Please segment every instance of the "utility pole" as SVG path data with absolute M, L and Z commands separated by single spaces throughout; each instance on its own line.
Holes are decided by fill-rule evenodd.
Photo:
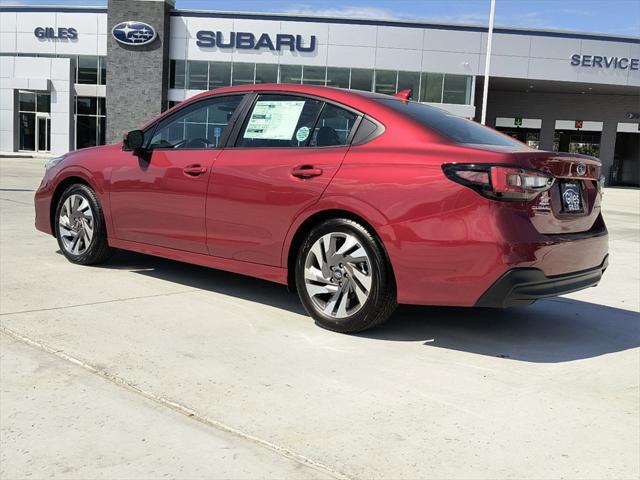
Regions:
M 495 0 L 490 0 L 490 12 L 488 32 L 484 78 L 483 92 L 482 105 L 481 124 L 486 125 L 486 116 L 488 92 L 490 71 L 490 62 L 492 47 L 492 42 L 495 8 Z

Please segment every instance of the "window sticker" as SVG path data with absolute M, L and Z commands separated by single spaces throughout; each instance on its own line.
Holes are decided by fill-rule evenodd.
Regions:
M 304 100 L 300 101 L 257 101 L 244 133 L 244 138 L 251 139 L 284 140 L 291 140 L 305 104 Z
M 306 126 L 302 126 L 304 127 L 299 128 L 296 134 L 296 140 L 299 142 L 303 142 L 308 138 L 310 131 L 310 129 Z

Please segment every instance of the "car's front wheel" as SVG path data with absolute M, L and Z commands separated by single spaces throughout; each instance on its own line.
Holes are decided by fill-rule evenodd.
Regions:
M 364 226 L 357 222 L 349 219 L 330 219 L 319 224 L 309 232 L 298 253 L 295 275 L 297 291 L 306 310 L 320 327 L 343 333 L 353 333 L 371 328 L 384 322 L 391 314 L 397 305 L 395 286 L 389 266 L 380 244 Z
M 61 196 L 58 202 L 55 215 L 55 231 L 60 249 L 67 259 L 74 263 L 88 265 L 101 263 L 107 260 L 113 253 L 113 249 L 108 246 L 104 216 L 96 195 L 92 189 L 83 184 L 75 184 L 68 187 Z

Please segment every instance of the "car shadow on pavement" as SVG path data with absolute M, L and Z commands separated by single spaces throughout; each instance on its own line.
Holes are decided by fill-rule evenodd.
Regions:
M 638 312 L 589 303 L 562 297 L 540 301 L 530 306 L 501 309 L 401 306 L 387 322 L 379 327 L 356 335 L 360 337 L 391 342 L 422 342 L 425 346 L 443 348 L 514 360 L 539 363 L 556 363 L 588 358 L 640 347 L 640 316 Z M 103 268 L 130 270 L 136 273 L 180 284 L 268 305 L 305 316 L 305 312 L 296 296 L 288 292 L 284 286 L 254 278 L 131 252 L 119 251 Z

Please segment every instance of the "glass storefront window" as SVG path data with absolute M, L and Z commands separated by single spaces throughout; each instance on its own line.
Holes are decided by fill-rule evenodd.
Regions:
M 280 83 L 284 83 L 301 84 L 302 76 L 302 66 L 296 65 L 280 65 Z
M 36 94 L 32 92 L 27 92 L 19 91 L 19 111 L 25 111 L 36 112 Z
M 349 88 L 350 82 L 350 72 L 349 68 L 345 68 L 327 67 L 327 86 L 342 88 Z
M 257 63 L 255 70 L 255 83 L 259 84 L 262 83 L 277 83 L 278 79 L 278 64 L 263 64 Z
M 49 93 L 38 93 L 36 97 L 36 111 L 46 113 L 50 113 L 51 109 L 50 110 L 50 105 L 51 97 Z
M 99 57 L 100 73 L 100 84 L 102 85 L 106 85 L 106 72 L 107 58 L 105 57 Z
M 444 74 L 443 103 L 456 104 L 464 104 L 469 103 L 468 98 L 470 99 L 471 81 L 471 77 L 463 75 L 456 75 Z
M 76 99 L 76 114 L 85 115 L 97 115 L 97 97 L 84 97 L 78 96 Z
M 420 100 L 422 102 L 427 102 L 442 103 L 443 74 L 435 73 L 422 73 Z
M 411 98 L 415 100 L 419 99 L 420 81 L 420 75 L 418 72 L 414 72 L 398 71 L 398 83 L 397 90 L 398 92 L 409 89 L 413 92 Z
M 326 67 L 310 66 L 305 66 L 303 70 L 303 84 L 316 85 L 324 86 L 326 83 Z
M 385 94 L 392 95 L 396 93 L 397 85 L 397 76 L 398 72 L 394 70 L 376 70 L 375 75 L 375 92 Z
M 105 144 L 106 124 L 106 113 L 105 98 L 101 97 L 90 97 L 78 96 L 76 99 L 75 115 L 76 123 L 76 148 L 83 148 Z
M 208 62 L 202 61 L 187 61 L 187 88 L 194 90 L 207 90 L 208 86 Z
M 185 79 L 186 61 L 182 60 L 171 60 L 170 65 L 170 80 L 169 84 L 170 88 L 185 88 Z
M 355 69 L 351 69 L 351 79 L 350 88 L 357 90 L 372 91 L 373 79 L 373 70 L 365 69 L 357 69 L 353 68 Z
M 600 133 L 590 134 L 576 133 L 570 135 L 569 148 L 569 152 L 599 157 L 600 153 L 600 143 L 601 137 Z
M 254 84 L 255 64 L 251 63 L 233 63 L 233 74 L 232 85 L 241 85 Z
M 231 85 L 245 85 L 267 83 L 284 83 L 318 85 L 325 85 L 334 87 L 376 92 L 391 95 L 403 90 L 412 90 L 412 98 L 421 102 L 463 104 L 470 104 L 472 93 L 472 76 L 437 73 L 388 70 L 380 70 L 315 66 L 217 62 L 170 60 L 169 88 L 184 88 L 196 90 L 214 89 Z
M 209 76 L 208 89 L 213 89 L 230 86 L 231 84 L 231 62 L 209 62 Z
M 98 73 L 98 56 L 79 56 L 77 62 L 78 67 L 77 68 L 77 84 L 86 84 L 97 85 L 99 76 Z

